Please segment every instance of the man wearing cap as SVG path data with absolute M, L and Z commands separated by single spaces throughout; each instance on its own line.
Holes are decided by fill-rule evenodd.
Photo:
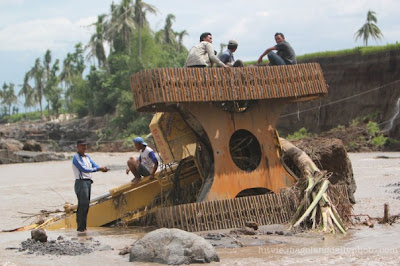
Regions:
M 283 33 L 276 33 L 274 37 L 275 37 L 276 45 L 269 48 L 259 57 L 258 62 L 259 64 L 262 63 L 262 60 L 265 55 L 268 55 L 268 58 L 270 62 L 269 65 L 273 66 L 274 65 L 288 65 L 297 64 L 296 54 L 290 44 L 286 41 L 284 36 Z M 273 50 L 277 50 L 277 53 L 272 52 Z
M 149 147 L 147 143 L 141 137 L 137 137 L 133 139 L 136 149 L 140 151 L 140 156 L 137 158 L 131 156 L 127 162 L 128 167 L 126 170 L 126 174 L 129 174 L 131 171 L 135 178 L 131 180 L 133 184 L 137 184 L 141 179 L 143 175 L 143 177 L 150 176 L 150 180 L 154 180 L 154 175 L 157 170 L 158 166 L 158 161 L 153 150 Z
M 237 50 L 238 44 L 235 40 L 230 40 L 228 43 L 227 50 L 220 55 L 219 59 L 225 64 L 229 66 L 238 67 L 243 67 L 243 62 L 240 60 L 235 61 L 234 58 L 233 53 Z
M 185 63 L 185 67 L 211 67 L 214 62 L 218 67 L 229 67 L 222 62 L 218 58 L 214 53 L 212 42 L 212 36 L 210 32 L 206 32 L 201 34 L 200 38 L 200 42 L 191 48 L 189 52 Z
M 79 232 L 86 232 L 87 216 L 89 208 L 90 199 L 91 191 L 91 184 L 93 183 L 91 173 L 99 171 L 104 172 L 108 171 L 107 167 L 100 167 L 85 153 L 87 149 L 87 142 L 80 138 L 77 142 L 77 153 L 73 156 L 72 163 L 73 172 L 75 176 L 75 184 L 74 189 L 77 196 L 78 201 L 78 205 L 76 214 L 77 230 Z

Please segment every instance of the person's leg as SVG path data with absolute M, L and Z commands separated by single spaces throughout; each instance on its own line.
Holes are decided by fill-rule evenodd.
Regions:
M 131 156 L 127 162 L 128 167 L 134 176 L 136 178 L 132 179 L 132 181 L 135 185 L 136 184 L 140 181 L 141 177 L 141 175 L 139 171 L 139 167 L 140 163 L 138 159 L 139 158 L 132 157 Z
M 135 177 L 135 178 L 139 178 L 141 177 L 139 173 L 138 172 L 140 162 L 139 162 L 138 158 L 132 157 L 131 156 L 127 162 L 127 165 L 130 170 Z
M 77 231 L 78 231 L 82 232 L 86 230 L 87 220 L 87 216 L 89 208 L 90 199 L 91 187 L 91 181 L 89 180 L 76 180 L 75 183 L 75 192 L 77 196 L 78 202 L 78 206 L 76 214 L 77 227 Z
M 234 64 L 233 63 L 233 67 L 244 67 L 244 65 L 242 61 L 243 60 L 236 60 Z
M 278 55 L 274 52 L 270 51 L 267 55 L 270 62 L 270 65 L 286 65 L 285 61 Z

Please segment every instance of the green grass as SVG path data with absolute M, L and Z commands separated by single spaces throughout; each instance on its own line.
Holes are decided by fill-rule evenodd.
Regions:
M 297 60 L 300 61 L 307 60 L 315 58 L 331 57 L 347 55 L 359 54 L 363 55 L 380 52 L 392 50 L 396 49 L 400 49 L 400 43 L 396 42 L 395 44 L 390 44 L 379 46 L 356 47 L 351 49 L 347 49 L 334 51 L 328 51 L 318 52 L 297 56 Z M 256 65 L 258 61 L 246 61 L 248 62 L 244 62 L 244 65 Z M 268 62 L 268 60 L 267 59 L 264 63 Z
M 289 140 L 293 141 L 294 140 L 299 140 L 304 138 L 313 137 L 317 137 L 315 136 L 317 135 L 310 132 L 308 132 L 304 127 L 300 129 L 292 134 L 289 134 L 286 139 Z

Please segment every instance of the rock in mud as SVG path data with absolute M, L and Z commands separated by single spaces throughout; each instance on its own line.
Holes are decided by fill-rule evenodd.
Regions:
M 177 229 L 169 229 L 163 228 L 150 232 L 141 239 L 135 242 L 131 248 L 129 261 L 132 262 L 138 261 L 143 262 L 152 262 L 177 265 L 181 264 L 200 263 L 208 263 L 212 261 L 219 262 L 219 258 L 213 246 L 206 240 L 198 235 Z
M 47 242 L 47 235 L 45 231 L 46 230 L 40 229 L 35 229 L 31 231 L 31 238 L 36 241 L 45 242 Z

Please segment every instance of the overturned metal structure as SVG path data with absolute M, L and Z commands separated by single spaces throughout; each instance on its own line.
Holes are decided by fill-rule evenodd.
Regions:
M 226 68 L 168 68 L 147 70 L 131 75 L 130 81 L 134 107 L 138 111 L 155 113 L 150 126 L 156 148 L 164 165 L 157 175 L 157 180 L 152 181 L 145 178 L 135 186 L 129 183 L 113 189 L 102 197 L 93 200 L 88 216 L 88 226 L 100 226 L 119 221 L 131 223 L 152 214 L 156 219 L 159 226 L 180 228 L 189 231 L 196 231 L 237 227 L 243 225 L 246 220 L 254 220 L 260 224 L 277 223 L 286 223 L 296 210 L 297 199 L 294 195 L 286 192 L 280 193 L 295 183 L 297 177 L 283 164 L 281 144 L 275 126 L 285 105 L 296 102 L 316 99 L 327 94 L 327 86 L 320 67 L 317 63 L 286 66 Z M 66 228 L 75 227 L 75 206 L 66 206 L 66 214 L 49 222 L 42 226 L 48 228 Z

